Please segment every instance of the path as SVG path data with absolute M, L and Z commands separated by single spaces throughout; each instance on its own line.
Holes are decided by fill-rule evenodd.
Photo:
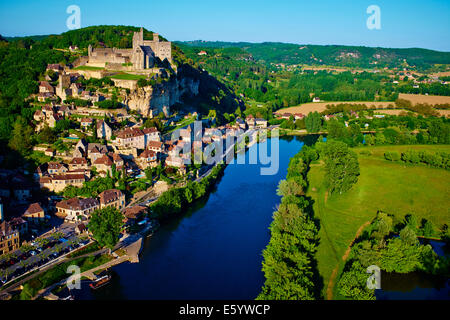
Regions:
M 56 267 L 58 265 L 72 261 L 76 259 L 87 257 L 93 255 L 97 255 L 106 252 L 106 251 L 107 250 L 103 249 L 98 250 L 98 251 L 75 257 L 71 258 L 64 257 L 64 258 L 60 260 L 56 259 L 56 263 L 49 264 L 42 268 L 38 271 L 36 272 L 31 274 L 23 279 L 22 279 L 6 288 L 2 289 L 0 292 L 0 294 L 5 294 L 13 291 L 19 287 L 26 282 L 38 276 L 52 268 Z
M 135 262 L 139 262 L 138 256 L 142 246 L 142 238 L 140 238 L 136 241 L 123 248 L 126 250 L 126 254 L 122 256 L 117 256 L 112 260 L 109 261 L 104 264 L 91 269 L 80 273 L 80 279 L 86 277 L 91 280 L 95 280 L 97 277 L 95 274 L 96 271 L 108 269 L 114 266 L 122 263 L 126 261 Z M 34 300 L 40 297 L 46 297 L 50 295 L 50 300 L 52 297 L 51 291 L 58 286 L 65 284 L 70 277 L 68 277 L 58 282 L 53 284 L 46 288 L 40 290 L 32 300 Z
M 337 275 L 339 268 L 340 263 L 339 262 L 333 271 L 328 284 L 327 291 L 327 300 L 332 300 L 333 298 L 333 290 L 335 283 L 335 279 Z M 370 221 L 368 221 L 361 225 L 358 229 L 354 238 L 350 244 L 347 248 L 343 256 L 342 255 L 342 260 L 344 263 L 347 259 L 351 251 L 351 247 L 356 239 L 360 236 L 363 230 L 369 225 L 370 225 Z

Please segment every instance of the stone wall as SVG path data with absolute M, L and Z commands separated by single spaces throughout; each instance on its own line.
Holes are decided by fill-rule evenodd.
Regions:
M 117 79 L 111 78 L 111 79 L 114 83 L 115 86 L 123 88 L 127 88 L 131 90 L 133 90 L 137 89 L 137 80 L 129 80 Z

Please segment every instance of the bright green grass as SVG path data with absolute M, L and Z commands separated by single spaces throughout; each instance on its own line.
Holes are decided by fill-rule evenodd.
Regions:
M 104 68 L 103 67 L 87 66 L 80 66 L 73 69 L 76 70 L 80 70 L 93 71 L 104 70 Z
M 117 74 L 109 77 L 112 79 L 127 80 L 134 80 L 145 79 L 148 77 L 145 75 L 139 75 L 124 73 L 120 73 L 122 74 Z
M 425 218 L 433 223 L 436 228 L 440 228 L 444 223 L 450 224 L 449 200 L 450 196 L 450 170 L 430 168 L 423 165 L 409 166 L 399 162 L 391 162 L 384 159 L 383 155 L 385 151 L 427 150 L 431 152 L 445 151 L 450 153 L 450 146 L 388 146 L 355 148 L 354 152 L 358 153 L 361 174 L 357 183 L 347 194 L 330 196 L 325 204 L 324 200 L 326 191 L 323 185 L 323 165 L 312 165 L 308 176 L 310 185 L 308 193 L 315 201 L 314 206 L 315 216 L 320 219 L 321 227 L 319 235 L 321 240 L 317 254 L 319 270 L 324 279 L 324 295 L 325 297 L 329 279 L 334 268 L 339 264 L 343 268 L 342 257 L 353 239 L 359 227 L 374 218 L 378 209 L 394 215 L 394 223 L 402 221 L 406 214 L 413 214 L 419 219 Z M 359 153 L 368 150 L 373 154 L 367 156 Z M 336 281 L 339 279 L 340 269 Z

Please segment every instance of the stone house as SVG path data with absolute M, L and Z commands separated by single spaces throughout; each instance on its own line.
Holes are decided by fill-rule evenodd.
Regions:
M 90 216 L 95 210 L 99 209 L 99 203 L 97 199 L 89 198 L 83 199 L 75 198 L 70 199 L 62 201 L 56 204 L 57 215 L 64 218 L 66 221 L 73 222 L 81 220 L 89 220 Z
M 139 156 L 136 160 L 137 164 L 143 169 L 145 169 L 149 167 L 156 167 L 158 164 L 158 160 L 156 152 L 153 151 L 148 149 L 145 149 Z
M 28 206 L 28 207 L 22 216 L 26 220 L 35 222 L 40 220 L 45 219 L 45 213 L 42 207 L 41 207 L 39 203 L 33 203 Z
M 266 128 L 267 126 L 267 120 L 266 120 L 262 118 L 256 118 L 255 121 L 255 126 L 258 128 Z
M 72 158 L 72 159 L 69 163 L 69 167 L 70 171 L 72 171 L 82 169 L 88 170 L 89 168 L 89 166 L 86 158 L 80 157 L 76 157 L 78 158 Z
M 108 152 L 107 146 L 96 143 L 89 143 L 87 147 L 88 157 L 91 161 L 92 162 L 94 162 L 99 158 L 107 154 Z
M 72 185 L 76 187 L 82 187 L 84 182 L 86 181 L 86 175 L 77 173 L 72 174 L 68 173 L 67 174 L 63 174 L 48 176 L 44 176 L 39 179 L 39 183 L 41 188 L 46 188 L 50 191 L 59 192 L 63 191 L 66 186 Z
M 114 164 L 112 160 L 108 155 L 104 154 L 104 155 L 98 158 L 93 162 L 93 167 L 94 165 L 97 170 L 97 172 L 101 174 L 102 176 L 106 176 L 107 174 L 112 172 L 112 165 Z
M 0 256 L 4 254 L 15 250 L 19 248 L 20 244 L 20 234 L 18 230 L 13 228 L 8 222 L 4 221 L 0 223 Z
M 54 174 L 63 174 L 67 172 L 68 170 L 68 169 L 65 164 L 56 162 L 48 162 L 47 165 L 47 173 L 51 175 Z
M 50 85 L 50 83 L 46 81 L 40 81 L 39 86 L 39 93 L 49 93 L 54 94 L 55 91 L 52 85 Z
M 112 189 L 101 192 L 98 197 L 99 197 L 100 209 L 102 209 L 108 207 L 114 207 L 118 209 L 118 210 L 122 210 L 125 206 L 125 195 L 119 190 L 115 189 Z
M 103 120 L 99 120 L 98 122 L 97 120 L 97 137 L 100 138 L 108 140 L 110 140 L 112 135 L 112 130 L 110 126 L 104 121 Z
M 83 118 L 80 120 L 80 124 L 82 128 L 86 130 L 86 129 L 92 125 L 93 121 L 93 119 L 91 118 Z
M 163 143 L 159 141 L 149 141 L 147 145 L 147 149 L 148 149 L 156 153 L 160 153 L 163 152 Z

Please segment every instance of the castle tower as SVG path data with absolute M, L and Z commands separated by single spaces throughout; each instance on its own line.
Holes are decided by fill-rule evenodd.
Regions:
M 92 53 L 92 46 L 93 45 L 89 44 L 88 49 L 88 56 L 91 57 Z
M 153 33 L 153 41 L 155 42 L 159 42 L 159 34 L 157 33 Z
M 133 49 L 134 49 L 139 46 L 143 45 L 143 29 L 142 26 L 139 32 L 134 32 L 133 37 Z

